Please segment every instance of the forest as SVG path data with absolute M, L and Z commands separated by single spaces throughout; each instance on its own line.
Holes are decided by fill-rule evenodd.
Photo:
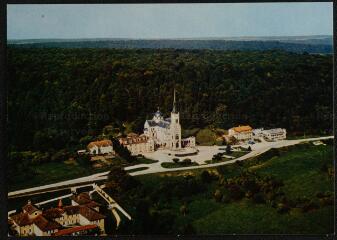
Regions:
M 126 130 L 141 133 L 145 119 L 149 119 L 158 107 L 167 117 L 172 108 L 173 91 L 176 87 L 178 104 L 183 129 L 202 128 L 209 126 L 226 129 L 238 124 L 248 124 L 254 127 L 282 127 L 287 129 L 289 134 L 303 133 L 308 134 L 332 134 L 332 57 L 328 55 L 299 54 L 277 50 L 269 51 L 223 51 L 201 50 L 175 50 L 171 49 L 153 50 L 139 49 L 135 50 L 115 49 L 34 49 L 10 48 L 8 50 L 8 117 L 9 145 L 11 151 L 45 151 L 65 149 L 75 149 L 102 133 L 120 133 Z
M 128 49 L 200 49 L 225 50 L 248 50 L 261 51 L 279 49 L 287 51 L 300 53 L 302 52 L 328 54 L 332 54 L 333 50 L 332 45 L 332 36 L 326 36 L 322 38 L 317 38 L 313 36 L 301 39 L 294 37 L 284 37 L 279 39 L 275 38 L 266 38 L 246 39 L 242 38 L 229 40 L 221 39 L 171 39 L 47 39 L 13 40 L 8 43 L 17 47 L 28 48 L 105 48 Z

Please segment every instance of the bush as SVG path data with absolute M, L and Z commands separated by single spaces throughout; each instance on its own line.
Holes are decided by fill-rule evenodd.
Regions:
M 57 152 L 51 156 L 51 161 L 56 162 L 61 162 L 67 160 L 69 157 L 69 153 L 65 150 L 61 150 Z
M 223 196 L 222 192 L 218 189 L 214 192 L 214 199 L 218 202 L 220 202 Z
M 226 149 L 226 154 L 231 154 L 232 152 L 231 145 L 227 144 Z
M 212 130 L 208 129 L 203 129 L 199 131 L 196 136 L 196 141 L 202 145 L 213 145 L 215 143 L 216 137 L 216 136 Z
M 229 190 L 229 195 L 230 199 L 237 200 L 238 200 L 242 199 L 245 195 L 244 191 L 242 191 L 242 189 L 237 185 L 234 185 L 230 186 L 228 190 Z
M 174 158 L 171 160 L 175 163 L 178 163 L 179 161 L 179 159 L 178 158 Z
M 287 213 L 290 209 L 288 205 L 284 203 L 278 203 L 277 206 L 277 212 L 280 213 Z
M 259 204 L 265 203 L 266 201 L 265 202 L 265 198 L 263 194 L 264 193 L 258 193 L 254 195 L 253 196 L 253 202 Z
M 183 160 L 183 163 L 186 165 L 190 165 L 192 163 L 191 159 L 187 158 Z
M 89 155 L 85 154 L 81 155 L 78 155 L 76 160 L 77 160 L 78 163 L 82 165 L 90 165 L 90 161 L 91 159 Z
M 202 182 L 206 183 L 210 183 L 212 180 L 212 176 L 207 170 L 203 170 L 205 171 L 202 171 L 201 176 L 200 174 L 201 180 Z

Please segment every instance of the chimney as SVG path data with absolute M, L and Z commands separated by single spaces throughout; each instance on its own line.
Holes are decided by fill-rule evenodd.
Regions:
M 59 199 L 58 206 L 58 208 L 62 208 L 63 206 L 62 199 Z

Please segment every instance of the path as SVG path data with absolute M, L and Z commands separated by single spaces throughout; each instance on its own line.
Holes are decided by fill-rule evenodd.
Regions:
M 163 168 L 160 163 L 167 162 L 172 162 L 173 156 L 157 159 L 155 159 L 160 161 L 150 164 L 140 164 L 124 168 L 125 170 L 129 170 L 142 167 L 147 167 L 148 169 L 143 170 L 131 173 L 129 174 L 133 176 L 142 175 L 154 173 L 189 170 L 195 169 L 206 168 L 229 164 L 233 163 L 238 160 L 245 160 L 263 153 L 267 151 L 272 148 L 279 148 L 292 145 L 298 144 L 302 142 L 321 140 L 328 139 L 332 139 L 334 136 L 327 136 L 329 137 L 310 138 L 306 139 L 290 140 L 286 140 L 275 142 L 265 142 L 258 143 L 251 145 L 252 151 L 245 155 L 235 159 L 223 162 L 188 167 L 176 168 Z M 31 188 L 15 191 L 8 193 L 8 197 L 11 198 L 21 196 L 26 196 L 36 194 L 54 191 L 61 189 L 71 188 L 71 186 L 75 186 L 88 184 L 88 185 L 94 182 L 107 179 L 108 171 L 80 178 L 70 180 L 52 184 Z M 219 150 L 219 146 L 204 147 L 206 146 L 198 146 L 198 149 L 201 150 L 201 154 L 203 154 L 204 159 L 199 158 L 195 158 L 198 163 L 198 161 L 201 163 L 206 160 L 210 160 L 215 153 L 219 152 L 223 152 L 223 150 Z M 148 157 L 160 157 L 160 152 L 156 151 L 151 155 L 145 155 Z M 208 148 L 209 156 L 205 153 L 202 153 L 206 148 Z M 192 158 L 198 156 L 191 156 L 187 158 Z

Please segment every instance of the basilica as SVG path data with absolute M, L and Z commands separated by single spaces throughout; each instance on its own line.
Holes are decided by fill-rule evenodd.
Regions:
M 132 155 L 136 155 L 141 154 L 152 152 L 159 149 L 163 149 L 177 151 L 181 151 L 185 148 L 190 147 L 195 147 L 195 137 L 192 136 L 187 138 L 182 139 L 181 133 L 181 129 L 179 113 L 177 109 L 176 102 L 176 93 L 174 89 L 174 93 L 173 108 L 169 118 L 164 118 L 162 113 L 158 110 L 154 114 L 153 118 L 145 121 L 144 126 L 143 134 L 140 135 L 133 133 L 128 134 L 126 138 L 119 138 L 120 143 L 127 148 L 128 148 Z
M 155 145 L 155 149 L 161 149 L 178 150 L 184 147 L 195 147 L 195 137 L 190 137 L 183 140 L 181 134 L 181 129 L 179 113 L 177 110 L 176 101 L 176 93 L 174 89 L 174 94 L 173 107 L 170 118 L 164 118 L 162 113 L 158 109 L 151 120 L 146 120 L 144 126 L 144 135 L 153 140 Z

